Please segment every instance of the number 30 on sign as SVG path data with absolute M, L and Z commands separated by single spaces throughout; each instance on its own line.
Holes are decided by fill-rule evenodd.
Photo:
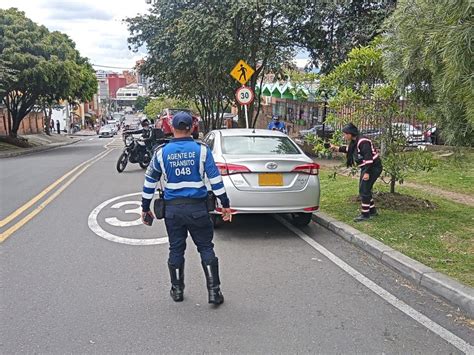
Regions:
M 241 105 L 249 105 L 253 102 L 254 98 L 254 94 L 251 88 L 246 86 L 241 86 L 243 87 L 238 88 L 235 93 L 237 102 Z

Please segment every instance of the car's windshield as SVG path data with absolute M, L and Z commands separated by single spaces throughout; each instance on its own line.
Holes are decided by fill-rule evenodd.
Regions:
M 294 154 L 301 154 L 300 152 L 293 142 L 288 137 L 258 136 L 228 136 L 222 138 L 222 150 L 224 154 L 235 155 L 271 155 Z

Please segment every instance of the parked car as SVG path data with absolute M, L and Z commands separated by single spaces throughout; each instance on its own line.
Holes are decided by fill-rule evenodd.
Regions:
M 302 226 L 307 224 L 311 221 L 312 213 L 319 209 L 320 192 L 319 173 L 319 165 L 314 163 L 287 135 L 279 131 L 244 129 L 213 130 L 205 136 L 204 141 L 212 151 L 214 158 L 222 176 L 226 191 L 230 199 L 233 211 L 238 214 L 277 213 L 291 214 L 294 224 Z M 213 215 L 213 221 L 218 222 L 218 208 Z
M 360 134 L 365 137 L 371 139 L 372 141 L 376 141 L 381 137 L 382 133 L 383 132 L 379 129 L 375 128 L 364 128 L 360 130 Z
M 105 125 L 101 127 L 99 131 L 99 138 L 106 137 L 112 137 L 116 134 L 114 131 L 114 126 L 112 125 Z
M 310 134 L 315 135 L 322 138 L 332 138 L 333 134 L 334 134 L 335 130 L 332 126 L 328 124 L 322 125 L 323 124 L 319 124 L 307 130 L 301 130 L 299 133 L 299 137 L 303 139 L 308 135 Z
M 403 135 L 409 144 L 412 144 L 423 143 L 425 140 L 423 132 L 415 127 L 411 124 L 407 123 L 392 123 L 392 126 L 395 132 L 398 132 Z
M 164 109 L 160 116 L 155 123 L 155 128 L 161 129 L 165 136 L 172 136 L 173 132 L 172 131 L 172 121 L 173 115 L 181 111 L 187 112 L 192 116 L 193 120 L 193 130 L 192 135 L 195 140 L 199 137 L 199 118 L 193 114 L 190 110 L 186 109 L 174 109 L 168 108 Z

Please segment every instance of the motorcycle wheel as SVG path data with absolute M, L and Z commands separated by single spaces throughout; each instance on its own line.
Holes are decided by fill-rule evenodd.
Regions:
M 127 153 L 123 152 L 120 156 L 117 162 L 116 167 L 117 171 L 120 173 L 124 171 L 126 166 L 128 162 L 128 157 Z
M 145 160 L 147 161 L 139 162 L 140 167 L 143 169 L 147 169 L 149 165 L 150 161 L 149 160 Z

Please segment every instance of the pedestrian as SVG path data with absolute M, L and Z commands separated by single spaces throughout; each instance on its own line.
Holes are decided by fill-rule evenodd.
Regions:
M 189 232 L 200 255 L 202 265 L 206 279 L 208 292 L 208 302 L 217 305 L 223 303 L 224 299 L 220 287 L 218 260 L 214 252 L 213 237 L 213 224 L 210 218 L 207 206 L 208 193 L 204 180 L 206 175 L 213 191 L 220 201 L 222 206 L 222 220 L 231 222 L 232 218 L 230 207 L 230 203 L 225 190 L 222 178 L 215 163 L 211 152 L 205 144 L 194 141 L 191 136 L 193 127 L 193 120 L 191 115 L 185 112 L 180 112 L 173 116 L 172 124 L 174 138 L 167 144 L 158 147 L 146 172 L 142 198 L 142 219 L 144 224 L 150 225 L 154 216 L 150 209 L 150 202 L 154 195 L 157 183 L 163 176 L 164 182 L 164 218 L 169 240 L 169 252 L 168 265 L 171 281 L 170 295 L 175 302 L 183 301 L 184 287 L 184 256 L 186 245 L 186 239 Z
M 286 128 L 285 123 L 280 121 L 280 117 L 277 115 L 273 115 L 272 117 L 272 121 L 269 123 L 268 128 L 270 130 L 277 130 L 282 132 L 286 134 L 287 132 Z
M 58 119 L 56 122 L 57 135 L 58 134 L 60 134 L 60 123 Z
M 369 220 L 371 216 L 376 216 L 377 214 L 372 194 L 372 189 L 375 182 L 382 172 L 382 163 L 378 153 L 375 148 L 372 141 L 360 135 L 357 127 L 353 124 L 349 122 L 342 130 L 346 141 L 349 145 L 339 147 L 331 144 L 330 148 L 334 151 L 346 153 L 347 163 L 347 167 L 357 166 L 361 169 L 359 185 L 359 193 L 361 201 L 361 213 L 353 220 L 357 222 Z
M 49 125 L 50 123 L 50 132 L 54 133 L 54 121 L 55 120 L 51 119 Z

